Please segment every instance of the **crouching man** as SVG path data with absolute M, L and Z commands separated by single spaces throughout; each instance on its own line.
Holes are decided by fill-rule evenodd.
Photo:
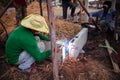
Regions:
M 45 51 L 44 49 L 44 45 L 40 44 L 41 39 L 42 40 L 49 41 L 51 40 L 47 37 L 41 34 L 40 33 L 40 32 L 49 33 L 49 29 L 46 23 L 44 18 L 42 16 L 38 15 L 31 14 L 26 17 L 21 21 L 21 25 L 16 28 L 10 35 L 6 43 L 6 47 L 5 51 L 6 53 L 6 57 L 9 63 L 14 65 L 18 65 L 18 68 L 24 70 L 30 68 L 32 64 L 36 61 L 41 61 L 45 59 L 51 55 L 52 51 L 50 49 Z M 36 35 L 37 37 L 34 36 Z

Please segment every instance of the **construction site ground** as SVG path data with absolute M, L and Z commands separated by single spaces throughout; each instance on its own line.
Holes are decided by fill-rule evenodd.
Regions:
M 84 53 L 80 53 L 79 57 L 75 60 L 71 59 L 66 60 L 64 63 L 60 63 L 58 64 L 59 78 L 61 80 L 120 80 L 120 73 L 115 73 L 113 67 L 111 60 L 106 48 L 99 47 L 100 44 L 105 45 L 106 34 L 101 34 L 93 29 L 89 28 L 88 35 L 88 39 L 83 49 L 86 52 Z M 53 80 L 53 69 L 52 62 L 48 60 L 45 60 L 41 62 L 37 62 L 32 65 L 32 69 L 31 72 L 27 73 L 28 72 L 22 72 L 18 70 L 15 66 L 9 64 L 6 59 L 5 56 L 5 48 L 3 45 L 5 44 L 0 43 L 0 80 Z M 15 11 L 16 10 L 12 9 L 10 11 L 4 14 L 2 18 L 1 18 L 4 23 L 7 30 L 9 34 L 17 27 L 15 24 Z M 56 23 L 56 25 L 63 28 L 60 32 L 56 31 L 56 33 L 61 33 L 64 29 L 63 24 L 62 26 L 59 22 L 69 25 L 68 26 L 67 30 L 71 24 L 75 26 L 77 29 L 78 30 L 74 29 L 74 31 L 72 26 L 71 30 L 71 34 L 67 34 L 69 32 L 65 31 L 62 33 L 65 33 L 66 34 L 64 37 L 69 37 L 68 35 L 72 36 L 76 34 L 78 34 L 74 32 L 79 32 L 80 28 L 79 30 L 76 26 L 80 24 L 79 23 L 77 24 L 72 23 L 72 21 L 57 20 L 60 21 Z M 28 6 L 27 10 L 28 14 L 34 13 L 35 14 L 40 14 L 38 2 L 35 1 Z M 53 9 L 55 12 L 55 14 L 53 15 L 57 16 L 55 17 L 61 19 L 62 14 L 61 11 L 62 11 L 61 7 L 54 7 Z M 47 9 L 45 5 L 43 7 L 44 14 L 46 17 L 47 13 Z M 65 35 L 63 34 L 57 34 L 59 40 L 59 38 L 64 38 L 60 35 Z M 96 9 L 94 9 L 89 9 L 89 11 L 92 11 Z M 59 29 L 61 29 L 60 27 Z

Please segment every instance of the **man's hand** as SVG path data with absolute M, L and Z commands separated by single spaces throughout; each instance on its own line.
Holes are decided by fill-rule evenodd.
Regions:
M 89 21 L 88 19 L 89 24 L 92 24 L 93 22 L 93 18 L 89 18 Z

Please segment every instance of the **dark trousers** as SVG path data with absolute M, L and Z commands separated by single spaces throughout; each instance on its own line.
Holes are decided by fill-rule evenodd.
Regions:
M 71 9 L 71 14 L 69 14 L 73 17 L 75 12 L 76 6 L 75 8 L 75 4 L 71 3 L 73 2 L 67 1 L 69 2 L 66 1 L 62 2 L 63 12 L 63 19 L 66 19 L 67 17 L 67 11 L 69 6 Z
M 17 22 L 22 20 L 27 14 L 26 10 L 26 6 L 17 6 L 16 8 L 15 6 L 16 12 L 16 20 Z

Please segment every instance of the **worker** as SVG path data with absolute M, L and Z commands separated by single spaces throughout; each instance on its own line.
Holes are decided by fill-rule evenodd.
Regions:
M 67 11 L 69 6 L 71 9 L 71 14 L 70 14 L 72 18 L 74 16 L 75 10 L 76 9 L 75 0 L 62 0 L 63 13 L 63 19 L 67 19 Z
M 49 33 L 49 29 L 46 23 L 44 18 L 42 16 L 35 14 L 37 15 L 33 14 L 31 14 L 29 15 L 22 20 L 20 25 L 10 34 L 6 42 L 6 43 L 5 47 L 6 46 L 5 50 L 6 54 L 6 58 L 10 64 L 15 65 L 17 65 L 19 70 L 25 70 L 31 67 L 32 64 L 36 61 L 40 62 L 41 61 L 42 61 L 47 58 L 51 55 L 51 48 L 45 51 L 44 49 L 44 45 L 42 46 L 39 41 L 41 40 L 50 41 L 50 39 L 48 37 L 41 34 L 40 33 L 40 32 Z
M 110 1 L 105 1 L 103 4 L 103 9 L 95 12 L 91 12 L 90 15 L 89 21 L 91 24 L 93 17 L 97 17 L 98 19 L 98 25 L 100 28 L 102 32 L 107 32 L 111 34 L 113 37 L 114 32 L 115 22 L 115 13 L 116 11 L 111 8 L 112 2 Z
M 20 22 L 27 14 L 26 7 L 27 9 L 27 4 L 25 0 L 14 0 L 13 3 L 14 6 L 16 11 L 16 23 L 17 27 Z

